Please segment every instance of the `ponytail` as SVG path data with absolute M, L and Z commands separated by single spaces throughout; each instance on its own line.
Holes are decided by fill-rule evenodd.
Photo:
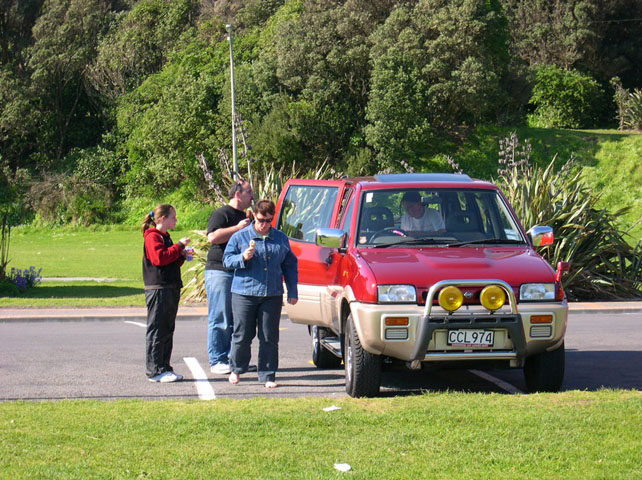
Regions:
M 148 213 L 145 217 L 141 228 L 143 235 L 146 230 L 152 227 L 156 226 L 155 218 L 156 219 L 168 216 L 174 208 L 171 204 L 160 204 L 153 210 Z

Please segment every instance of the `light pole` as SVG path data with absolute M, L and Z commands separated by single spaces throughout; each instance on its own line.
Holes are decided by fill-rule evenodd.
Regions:
M 228 33 L 228 37 L 230 49 L 230 62 L 231 98 L 232 120 L 232 143 L 233 165 L 233 175 L 235 181 L 239 177 L 238 170 L 237 149 L 236 132 L 235 123 L 236 119 L 235 96 L 234 64 L 233 49 L 233 34 L 232 32 L 233 28 L 231 24 L 227 24 L 226 29 Z

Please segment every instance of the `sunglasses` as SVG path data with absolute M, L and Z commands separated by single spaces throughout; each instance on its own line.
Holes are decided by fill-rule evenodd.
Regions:
M 267 219 L 255 217 L 255 220 L 260 223 L 271 223 L 273 219 L 273 217 Z

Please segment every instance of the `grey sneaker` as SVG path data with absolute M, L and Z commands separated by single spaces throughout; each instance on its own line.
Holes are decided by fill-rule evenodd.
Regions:
M 225 363 L 220 363 L 213 365 L 210 369 L 211 373 L 222 375 L 226 375 L 230 373 L 231 371 L 229 365 Z

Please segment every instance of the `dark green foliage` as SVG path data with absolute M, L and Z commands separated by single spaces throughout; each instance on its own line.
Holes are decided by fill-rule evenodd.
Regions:
M 509 21 L 512 35 L 510 44 L 513 54 L 521 58 L 530 66 L 555 65 L 566 69 L 570 69 L 589 55 L 597 38 L 596 31 L 599 7 L 602 2 L 595 0 L 549 0 L 545 1 L 499 0 Z
M 376 32 L 371 53 L 373 64 L 372 82 L 367 110 L 366 139 L 376 152 L 380 165 L 395 168 L 400 159 L 416 159 L 425 149 L 435 145 L 435 137 L 448 133 L 454 133 L 459 125 L 473 125 L 492 118 L 507 98 L 501 84 L 507 68 L 506 23 L 499 10 L 491 2 L 424 0 L 412 8 L 402 6 L 393 11 L 382 28 Z
M 244 173 L 251 158 L 253 172 L 297 166 L 309 170 L 325 164 L 344 174 L 371 174 L 383 169 L 439 170 L 446 167 L 444 155 L 455 154 L 471 131 L 484 124 L 523 124 L 531 97 L 537 109 L 533 121 L 540 125 L 593 126 L 614 119 L 614 106 L 603 103 L 591 77 L 604 84 L 617 73 L 630 91 L 640 87 L 641 44 L 640 23 L 626 20 L 642 17 L 641 1 L 553 0 L 220 0 L 204 2 L 193 0 L 0 0 L 0 154 L 9 179 L 25 174 L 37 178 L 74 173 L 73 183 L 95 185 L 105 198 L 119 202 L 134 195 L 163 195 L 175 192 L 202 202 L 210 199 L 197 159 L 203 157 L 218 181 L 224 177 L 218 158 L 231 156 L 231 122 L 229 52 L 225 23 L 234 24 L 237 121 L 243 134 L 239 164 Z M 75 208 L 68 201 L 55 219 L 109 219 L 108 211 L 79 198 Z M 563 84 L 566 74 L 540 80 L 532 91 L 532 69 L 551 65 L 570 71 L 571 84 Z M 27 222 L 31 215 L 23 205 L 13 209 Z M 87 209 L 89 214 L 67 213 L 72 209 Z M 475 165 L 475 171 L 484 172 L 487 165 Z
M 116 101 L 118 97 L 130 91 L 139 85 L 150 75 L 161 70 L 171 52 L 180 42 L 184 32 L 195 25 L 197 4 L 194 0 L 178 0 L 169 2 L 160 0 L 140 0 L 131 11 L 113 14 L 109 32 L 102 41 L 95 62 L 90 66 L 89 79 L 102 100 L 110 104 Z
M 602 99 L 602 92 L 597 82 L 588 75 L 584 75 L 576 71 L 569 71 L 553 66 L 544 66 L 537 69 L 536 81 L 530 103 L 536 107 L 533 114 L 529 116 L 529 124 L 534 127 L 549 128 L 590 128 L 596 126 L 596 119 Z

